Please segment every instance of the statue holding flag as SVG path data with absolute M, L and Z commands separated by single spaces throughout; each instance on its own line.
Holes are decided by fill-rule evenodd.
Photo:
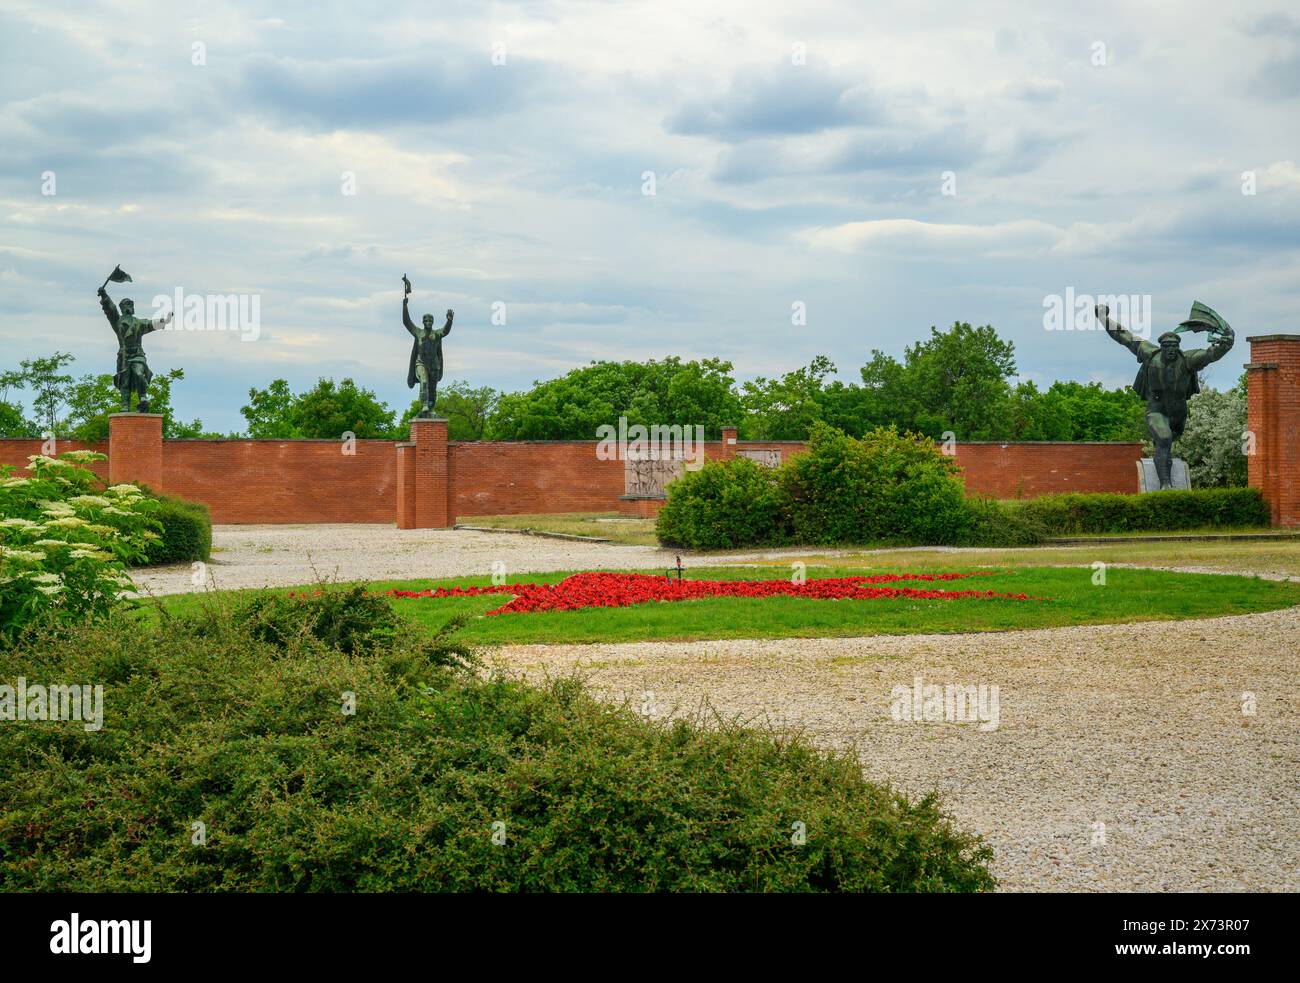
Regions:
M 410 357 L 407 382 L 408 388 L 420 387 L 419 398 L 421 406 L 416 418 L 433 418 L 437 386 L 443 375 L 442 339 L 451 332 L 454 314 L 451 309 L 447 309 L 445 325 L 440 329 L 434 328 L 434 318 L 432 314 L 424 314 L 419 328 L 412 321 L 409 314 L 409 298 L 412 288 L 408 277 L 403 274 L 404 293 L 402 314 L 404 326 L 414 339 Z
M 1172 445 L 1182 434 L 1186 423 L 1188 399 L 1200 391 L 1197 373 L 1228 353 L 1235 340 L 1234 331 L 1219 314 L 1201 302 L 1194 302 L 1189 317 L 1174 330 L 1160 335 L 1156 344 L 1135 337 L 1119 323 L 1111 319 L 1106 305 L 1096 305 L 1095 314 L 1109 335 L 1134 353 L 1141 365 L 1132 387 L 1146 402 L 1146 420 L 1154 447 L 1154 463 L 1161 490 L 1171 489 Z M 1206 348 L 1181 351 L 1179 334 L 1187 332 L 1206 332 L 1209 343 Z
M 152 377 L 142 345 L 142 338 L 146 334 L 164 327 L 172 317 L 171 311 L 161 319 L 153 320 L 135 317 L 133 300 L 125 298 L 115 307 L 105 288 L 109 282 L 128 283 L 133 279 L 118 265 L 98 290 L 101 306 L 118 340 L 117 368 L 114 377 L 114 386 L 121 395 L 123 412 L 131 412 L 131 393 L 138 395 L 138 412 L 149 413 L 147 387 Z

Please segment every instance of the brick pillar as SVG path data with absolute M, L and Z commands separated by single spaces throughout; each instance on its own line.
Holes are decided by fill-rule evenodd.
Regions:
M 116 413 L 109 416 L 109 451 L 108 471 L 110 484 L 137 482 L 160 494 L 163 490 L 162 477 L 162 415 L 149 413 Z
M 435 418 L 411 420 L 411 432 L 414 454 L 412 471 L 414 488 L 413 517 L 413 528 L 449 528 L 454 522 L 450 501 L 450 483 L 447 420 Z
M 1300 526 L 1300 335 L 1269 335 L 1248 338 L 1251 348 L 1251 362 L 1247 364 L 1247 431 L 1254 435 L 1254 454 L 1248 458 L 1248 481 L 1251 486 L 1260 488 L 1270 508 L 1273 526 Z
M 737 429 L 735 426 L 725 425 L 721 427 L 722 446 L 720 457 L 723 459 L 733 458 L 736 453 L 737 437 Z
M 414 468 L 416 444 L 412 442 L 405 442 L 396 444 L 397 463 L 396 468 L 396 526 L 400 529 L 408 529 L 415 528 L 415 491 Z

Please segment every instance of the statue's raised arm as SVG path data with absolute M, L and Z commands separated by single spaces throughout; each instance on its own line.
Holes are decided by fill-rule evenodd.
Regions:
M 1127 348 L 1140 360 L 1158 350 L 1158 346 L 1136 337 L 1121 324 L 1109 316 L 1109 308 L 1103 304 L 1097 304 L 1095 308 L 1095 315 L 1110 337 Z
M 114 331 L 115 335 L 118 333 L 119 315 L 118 311 L 103 285 L 98 290 L 98 294 L 102 310 Z
M 1206 348 L 1187 351 L 1184 355 L 1192 369 L 1198 371 L 1225 356 L 1235 343 L 1235 332 L 1222 316 L 1212 309 L 1198 301 L 1193 303 L 1189 319 L 1181 323 L 1175 330 L 1180 333 L 1186 331 L 1205 332 L 1209 343 Z

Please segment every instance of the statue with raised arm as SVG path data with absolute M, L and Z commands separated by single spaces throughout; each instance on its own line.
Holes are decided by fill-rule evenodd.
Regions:
M 142 345 L 143 335 L 164 327 L 172 317 L 171 311 L 162 318 L 154 320 L 135 317 L 133 300 L 125 298 L 115 307 L 106 290 L 108 282 L 132 282 L 132 278 L 117 265 L 98 290 L 101 307 L 117 338 L 118 348 L 114 385 L 122 397 L 122 412 L 131 412 L 131 396 L 134 392 L 138 397 L 137 412 L 148 413 L 147 387 L 152 377 Z
M 450 333 L 455 312 L 450 309 L 446 310 L 446 320 L 443 328 L 435 330 L 433 314 L 425 314 L 422 319 L 422 327 L 416 327 L 409 315 L 409 296 L 412 288 L 409 280 L 404 274 L 403 324 L 413 338 L 407 381 L 408 388 L 412 388 L 418 383 L 420 387 L 420 400 L 422 407 L 416 418 L 433 418 L 437 385 L 443 376 L 442 339 Z
M 1227 354 L 1236 339 L 1233 330 L 1217 312 L 1199 302 L 1194 302 L 1189 317 L 1174 330 L 1160 335 L 1156 344 L 1135 337 L 1119 323 L 1110 318 L 1108 306 L 1098 304 L 1094 310 L 1098 320 L 1113 339 L 1128 348 L 1138 359 L 1140 367 L 1132 387 L 1146 402 L 1146 420 L 1154 447 L 1154 463 L 1162 491 L 1171 487 L 1172 445 L 1182 434 L 1186 423 L 1188 399 L 1200 391 L 1197 373 Z M 1180 334 L 1187 331 L 1206 332 L 1209 343 L 1206 348 L 1183 351 L 1180 346 Z

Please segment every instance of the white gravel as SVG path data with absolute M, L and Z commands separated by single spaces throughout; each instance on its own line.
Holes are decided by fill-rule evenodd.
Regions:
M 648 707 L 657 716 L 690 715 L 705 705 L 726 716 L 801 730 L 823 747 L 856 748 L 868 777 L 886 779 L 913 795 L 937 789 L 945 805 L 965 827 L 984 834 L 997 853 L 993 868 L 1007 891 L 1300 891 L 1300 700 L 1297 689 L 1299 609 L 1208 620 L 957 635 L 510 647 L 497 653 L 499 666 L 529 676 L 579 674 L 603 697 Z M 918 674 L 927 684 L 998 685 L 998 727 L 985 733 L 970 723 L 895 721 L 891 714 L 891 688 L 912 686 Z M 1243 694 L 1254 694 L 1254 715 L 1245 714 Z

